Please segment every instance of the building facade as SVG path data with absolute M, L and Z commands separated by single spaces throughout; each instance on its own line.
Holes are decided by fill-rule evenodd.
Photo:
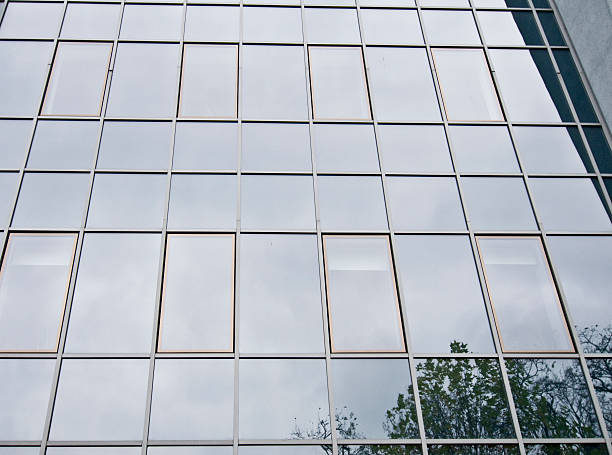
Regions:
M 0 206 L 2 257 L 0 273 L 0 455 L 183 455 L 612 454 L 612 157 L 603 101 L 596 103 L 556 7 L 550 0 L 78 0 L 52 1 L 8 0 L 0 4 Z

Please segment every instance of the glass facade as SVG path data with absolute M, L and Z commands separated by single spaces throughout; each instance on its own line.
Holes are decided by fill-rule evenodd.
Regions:
M 586 88 L 551 1 L 536 0 L 4 0 L 0 12 L 0 455 L 189 455 L 612 454 L 612 156 L 608 132 Z

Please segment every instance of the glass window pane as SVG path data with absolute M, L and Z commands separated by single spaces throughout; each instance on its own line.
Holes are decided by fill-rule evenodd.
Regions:
M 107 116 L 128 117 L 145 117 L 149 118 L 173 116 L 176 110 L 176 96 L 179 54 L 179 44 L 160 44 L 120 43 L 117 52 L 107 109 Z
M 237 42 L 239 39 L 240 13 L 240 7 L 220 6 L 205 6 L 196 5 L 187 7 L 185 30 L 185 41 L 224 42 L 230 41 Z
M 304 64 L 304 51 L 302 47 L 296 46 L 243 46 L 242 60 L 244 67 L 242 72 L 243 98 L 242 114 L 244 118 L 253 119 L 280 119 L 303 120 L 308 118 L 306 84 Z
M 507 359 L 506 366 L 522 434 L 529 438 L 568 438 L 599 437 L 601 433 L 579 361 L 572 359 Z
M 481 43 L 473 16 L 470 11 L 449 11 L 423 10 L 422 14 L 424 29 L 428 39 L 429 44 L 436 45 L 459 44 L 464 45 L 479 45 Z
M 504 352 L 522 352 L 527 351 L 552 352 L 559 351 L 564 352 L 573 351 L 573 347 L 550 271 L 540 240 L 534 237 L 517 237 L 511 238 L 479 237 L 477 241 L 489 294 L 493 308 L 501 345 Z
M 12 225 L 21 227 L 40 228 L 77 228 L 81 226 L 86 200 L 88 195 L 90 174 L 31 173 L 26 173 L 22 183 Z
M 313 183 L 310 176 L 243 175 L 241 189 L 241 208 L 242 228 L 247 230 L 252 229 L 256 230 L 261 229 L 274 230 L 278 229 L 315 230 L 315 217 Z
M 425 431 L 428 438 L 465 439 L 514 438 L 514 431 L 499 366 L 496 360 L 484 359 L 429 359 L 417 361 L 416 370 Z
M 112 40 L 117 36 L 119 20 L 121 15 L 121 5 L 117 4 L 69 3 L 67 7 L 66 14 L 62 26 L 61 37 L 68 39 L 101 39 Z
M 524 183 L 521 178 L 513 178 L 470 177 L 461 179 L 464 201 L 469 219 L 474 229 L 482 231 L 500 230 L 505 231 L 537 230 L 537 227 Z
M 100 125 L 98 121 L 92 121 L 40 120 L 37 124 L 33 142 L 28 159 L 28 167 L 42 169 L 88 169 L 92 167 L 95 153 L 98 146 L 98 134 Z
M 612 428 L 612 359 L 591 359 L 587 361 L 591 377 L 596 394 L 599 400 L 600 406 L 609 432 Z M 602 455 L 605 453 L 605 449 L 602 449 Z
M 321 295 L 316 237 L 304 235 L 242 235 L 240 249 L 240 351 L 250 353 L 323 353 L 323 337 Z
M 402 439 L 418 438 L 418 428 L 409 365 L 407 359 L 333 359 L 332 364 L 336 430 L 338 439 Z M 395 425 L 398 414 L 401 414 L 402 425 Z
M 202 117 L 213 118 L 236 117 L 237 107 L 237 81 L 238 47 L 223 45 L 185 45 L 184 52 L 179 111 L 179 115 L 185 117 Z
M 63 14 L 63 3 L 31 2 L 9 2 L 0 27 L 0 38 L 56 38 Z
M 149 364 L 149 359 L 70 359 L 63 361 L 53 415 L 50 436 L 50 440 L 60 441 L 75 440 L 103 441 L 108 440 L 138 440 L 142 438 L 146 399 Z
M 168 169 L 169 155 L 172 144 L 172 124 L 168 122 L 111 122 L 104 123 L 99 155 L 97 162 L 97 168 L 106 169 Z
M 242 128 L 242 152 L 241 161 L 243 170 L 252 171 L 310 171 L 312 167 L 311 163 L 310 138 L 308 124 L 252 123 L 243 123 Z
M 342 9 L 306 8 L 304 12 L 305 16 L 307 42 L 311 44 L 360 44 L 361 40 L 358 21 L 357 14 L 355 9 Z
M 234 368 L 232 359 L 161 359 L 156 361 L 151 409 L 150 438 L 161 440 L 215 440 L 232 439 L 234 392 Z
M 588 455 L 604 455 L 608 453 L 604 444 L 588 444 L 583 445 L 573 444 L 550 444 L 545 444 L 525 445 L 526 453 L 530 455 L 565 454 Z
M 312 141 L 316 157 L 317 172 L 379 172 L 379 166 L 375 134 L 372 125 L 342 124 L 314 124 Z
M 38 112 L 40 98 L 47 76 L 47 70 L 53 50 L 53 42 L 38 42 L 0 41 L 0 68 L 4 69 L 0 73 L 0 115 L 20 115 L 31 116 Z M 12 6 L 21 4 L 16 2 Z
M 490 54 L 501 94 L 504 100 L 506 112 L 511 120 L 529 122 L 549 122 L 572 121 L 572 117 L 557 76 L 546 50 L 491 49 Z
M 232 446 L 149 446 L 147 449 L 147 455 L 232 455 L 233 451 Z
M 42 438 L 46 415 L 49 402 L 55 364 L 55 360 L 49 359 L 0 359 L 0 375 L 3 385 L 0 390 L 0 439 L 17 441 L 38 440 Z M 7 455 L 13 455 L 9 448 Z
M 595 123 L 599 121 L 590 100 L 572 56 L 569 50 L 555 49 L 553 52 L 555 60 L 558 66 L 574 107 L 581 122 L 591 122 Z
M 401 235 L 395 237 L 397 263 L 400 283 L 403 291 L 404 305 L 409 326 L 412 350 L 418 353 L 470 352 L 493 352 L 491 333 L 469 239 L 465 236 L 409 236 Z
M 461 204 L 455 178 L 449 177 L 388 177 L 387 182 L 388 200 L 394 229 L 407 231 L 424 230 L 462 230 L 466 228 Z
M 478 455 L 484 453 L 488 455 L 520 455 L 519 446 L 497 445 L 484 445 L 480 444 L 478 445 L 432 445 L 428 446 L 428 453 L 432 455 L 444 455 L 450 453 L 454 455 Z
M 553 12 L 538 11 L 537 14 L 545 34 L 548 41 L 549 45 L 554 46 L 565 46 L 566 44 L 565 40 L 559 28 Z
M 101 234 L 94 233 L 85 235 L 74 294 L 65 352 L 92 353 L 137 353 L 150 352 L 154 313 L 160 244 L 160 234 Z
M 610 280 L 612 265 L 609 259 L 612 253 L 612 237 L 577 237 L 551 236 L 547 238 L 549 247 L 551 258 L 559 279 L 558 283 L 562 290 L 580 341 L 585 352 L 612 352 L 612 305 L 610 305 L 610 296 L 612 296 L 612 284 Z
M 378 144 L 384 160 L 384 165 L 387 172 L 403 173 L 454 172 L 443 126 L 439 125 L 380 125 L 378 129 Z
M 464 7 L 469 8 L 468 0 L 418 0 L 420 6 L 425 7 L 455 7 L 459 8 Z
M 503 126 L 449 126 L 448 131 L 454 155 L 456 169 L 460 172 L 519 172 L 514 149 L 507 127 Z
M 34 234 L 10 234 L 0 273 L 0 351 L 56 351 L 59 341 L 61 321 L 63 317 L 76 242 L 76 234 L 38 235 Z
M 583 127 L 583 130 L 587 139 L 589 146 L 601 173 L 612 173 L 612 152 L 606 138 L 602 128 L 600 127 Z
M 424 49 L 412 48 L 367 48 L 366 55 L 369 67 L 369 80 L 373 106 L 379 121 L 439 121 L 441 117 L 428 59 Z
M 26 151 L 29 145 L 32 124 L 32 120 L 12 120 L 2 119 L 0 122 L 0 168 L 13 169 L 20 168 L 23 164 Z
M 612 231 L 612 224 L 596 182 L 592 179 L 532 178 L 529 182 L 535 207 L 544 229 L 564 231 Z
M 177 122 L 175 137 L 173 163 L 173 169 L 204 170 L 235 170 L 237 165 L 238 147 L 238 131 L 236 123 L 215 123 Z
M 365 9 L 360 11 L 364 36 L 364 40 L 366 44 L 403 44 L 407 45 L 412 44 L 423 44 L 423 37 L 417 12 L 413 10 L 394 10 L 372 9 Z
M 432 52 L 446 112 L 449 120 L 458 121 L 503 121 L 503 116 L 485 58 L 483 51 L 479 49 L 434 49 Z
M 240 395 L 239 426 L 241 439 L 329 439 L 329 412 L 325 366 L 324 359 L 292 359 L 272 360 L 248 359 L 240 361 Z
M 544 45 L 543 41 L 538 30 L 537 24 L 533 15 L 531 12 L 520 12 L 516 11 L 508 12 L 491 12 L 479 11 L 478 16 L 479 22 L 485 40 L 488 46 L 503 45 L 513 45 L 517 46 L 532 45 Z
M 388 229 L 385 205 L 381 181 L 379 177 L 362 176 L 319 176 L 318 181 L 320 213 L 322 229 L 329 231 L 343 230 L 348 231 L 362 230 L 369 231 L 384 230 Z
M 5 446 L 0 448 L 0 455 L 36 455 L 40 453 L 40 447 L 13 447 Z M 50 453 L 48 449 L 47 453 Z
M 243 19 L 244 23 L 243 38 L 244 42 L 249 42 L 266 43 L 270 42 L 303 43 L 302 31 L 301 8 L 295 8 L 246 7 L 243 12 L 244 16 Z
M 313 113 L 315 118 L 322 119 L 370 119 L 370 113 L 362 51 L 359 47 L 309 47 L 313 102 Z
M 527 172 L 534 173 L 581 173 L 593 171 L 590 161 L 577 129 L 573 128 L 545 127 L 514 127 L 515 139 L 518 151 L 522 158 L 522 162 Z
M 168 222 L 168 229 L 234 229 L 236 225 L 237 211 L 237 177 L 233 175 L 180 175 L 174 174 L 172 178 Z
M 113 447 L 106 446 L 102 447 L 47 447 L 46 451 L 46 455 L 139 455 L 142 449 L 139 447 Z
M 324 240 L 326 276 L 332 350 L 336 352 L 351 351 L 381 351 L 404 352 L 404 345 L 398 300 L 388 238 L 384 236 L 326 236 Z
M 129 4 L 124 6 L 124 11 L 122 20 L 120 38 L 127 40 L 180 40 L 182 29 L 183 7 L 178 5 L 139 5 Z
M 106 228 L 143 228 L 158 229 L 162 227 L 167 188 L 167 176 L 159 174 L 154 175 L 142 174 L 98 174 L 95 178 L 91 197 L 90 208 L 87 220 L 87 227 Z
M 233 348 L 234 238 L 233 234 L 211 235 L 191 235 L 169 234 L 167 244 L 160 327 L 159 351 L 185 352 L 208 351 L 231 352 Z M 194 437 L 189 439 L 202 439 Z M 169 437 L 163 439 L 175 439 Z
M 0 221 L 4 226 L 10 222 L 9 217 L 13 208 L 14 199 L 16 194 L 19 181 L 19 174 L 15 172 L 4 172 L 0 174 Z
M 325 455 L 329 453 L 329 446 L 298 445 L 260 446 L 239 446 L 238 450 L 240 455 Z

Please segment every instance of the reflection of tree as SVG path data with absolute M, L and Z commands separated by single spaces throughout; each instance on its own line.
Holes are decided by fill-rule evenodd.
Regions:
M 578 336 L 584 351 L 591 353 L 608 353 L 612 352 L 612 325 L 608 325 L 607 327 L 601 327 L 597 324 L 587 327 L 585 327 L 579 330 Z

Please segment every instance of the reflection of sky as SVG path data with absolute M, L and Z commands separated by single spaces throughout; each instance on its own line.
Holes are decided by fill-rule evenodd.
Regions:
M 330 452 L 326 451 L 320 446 L 297 446 L 294 445 L 290 446 L 241 446 L 238 450 L 239 455 L 318 455 L 329 454 Z M 202 455 L 208 455 L 207 453 Z
M 317 429 L 318 420 L 329 422 L 329 412 L 324 359 L 286 359 L 282 360 L 240 360 L 240 397 L 239 426 L 241 439 L 293 439 L 292 433 L 298 430 L 304 432 Z
M 141 452 L 141 447 L 49 447 L 45 450 L 47 455 L 139 455 Z
M 147 455 L 232 455 L 233 451 L 233 446 L 177 446 L 173 447 L 165 446 L 155 446 L 153 447 L 149 446 L 147 450 Z

